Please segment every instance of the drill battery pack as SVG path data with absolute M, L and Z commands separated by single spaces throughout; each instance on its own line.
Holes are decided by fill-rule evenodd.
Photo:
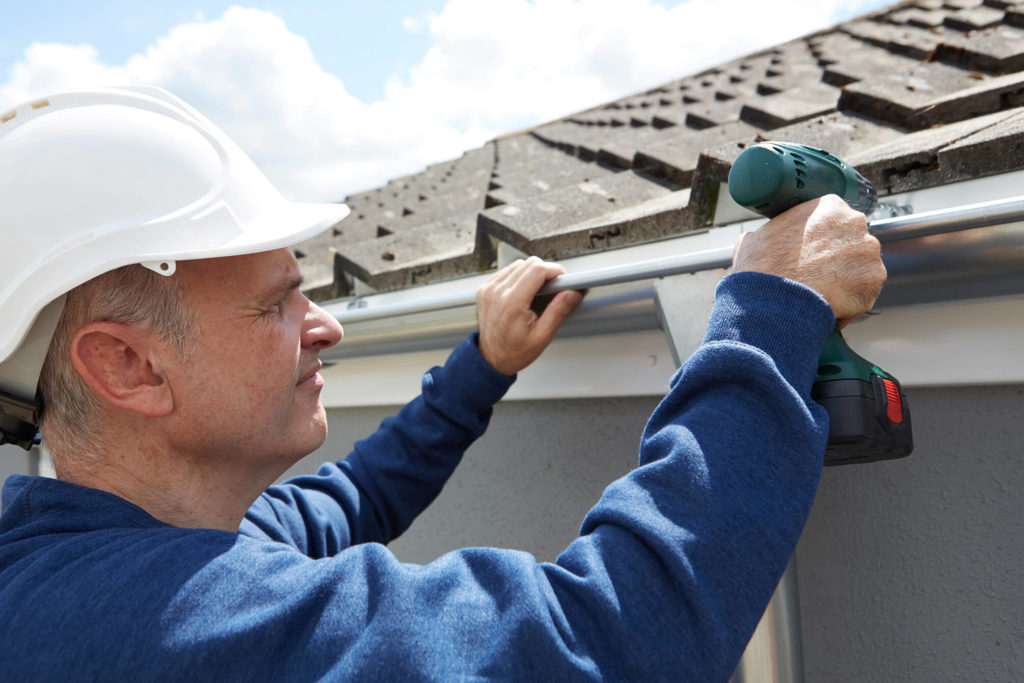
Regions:
M 914 449 L 910 413 L 905 394 L 894 377 L 871 373 L 869 382 L 858 378 L 815 382 L 811 397 L 829 413 L 829 438 L 824 461 L 825 466 L 862 463 L 906 457 Z

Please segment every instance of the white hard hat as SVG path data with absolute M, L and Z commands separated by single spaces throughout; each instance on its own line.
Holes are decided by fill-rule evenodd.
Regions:
M 130 87 L 68 92 L 29 102 L 0 115 L 0 322 L 0 370 L 19 348 L 42 310 L 74 287 L 102 273 L 127 264 L 140 263 L 166 275 L 174 272 L 174 261 L 258 252 L 296 244 L 340 222 L 349 211 L 343 204 L 296 203 L 284 199 L 244 153 L 223 132 L 187 104 L 157 87 Z

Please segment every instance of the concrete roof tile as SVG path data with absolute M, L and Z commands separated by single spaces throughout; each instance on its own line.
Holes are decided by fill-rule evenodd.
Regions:
M 637 131 L 629 137 L 618 139 L 611 139 L 604 144 L 598 154 L 598 161 L 610 166 L 620 169 L 626 169 L 633 168 L 638 150 L 648 147 L 658 147 L 667 143 L 678 136 L 694 132 L 694 130 L 685 126 L 675 126 L 668 128 L 653 128 Z
M 756 103 L 745 104 L 740 113 L 740 119 L 760 129 L 773 129 L 825 114 L 835 110 L 840 96 L 840 89 L 824 83 L 814 83 L 810 85 L 781 92 L 775 95 L 762 98 Z
M 708 128 L 730 122 L 739 120 L 740 113 L 744 107 L 746 98 L 729 97 L 696 104 L 687 110 L 685 125 L 698 129 Z
M 478 244 L 476 231 L 477 213 L 473 212 L 419 226 L 389 236 L 348 245 L 336 253 L 340 266 L 375 289 L 382 291 L 397 289 L 456 276 L 476 273 L 493 265 L 494 254 L 488 239 Z
M 844 45 L 840 50 L 836 44 L 823 45 L 820 54 L 823 61 L 828 61 L 821 80 L 837 87 L 841 87 L 857 81 L 874 78 L 881 74 L 908 71 L 918 64 L 919 60 L 896 54 L 870 44 L 859 41 L 843 34 L 835 34 L 836 42 Z
M 612 129 L 605 127 L 591 127 L 564 121 L 543 126 L 534 130 L 532 134 L 542 141 L 557 147 L 567 153 L 576 155 L 585 160 L 595 160 L 600 150 L 609 138 L 627 136 L 632 134 L 630 127 L 644 128 L 649 127 L 639 123 L 635 126 Z
M 736 121 L 699 131 L 686 129 L 655 144 L 639 146 L 634 159 L 633 166 L 655 177 L 662 178 L 679 187 L 686 187 L 690 186 L 701 152 L 710 147 L 719 145 L 732 140 L 752 138 L 759 131 L 756 127 L 741 121 Z
M 1011 110 L 1007 117 L 990 126 L 983 126 L 975 133 L 939 150 L 938 157 L 939 166 L 947 171 L 952 178 L 968 178 L 984 176 L 1019 169 L 1024 155 L 1024 109 Z
M 947 34 L 937 48 L 934 58 L 970 69 L 977 69 L 1000 73 L 1007 73 L 1024 69 L 1024 29 L 1000 25 L 982 30 L 967 33 Z
M 822 79 L 824 72 L 822 68 L 815 64 L 805 63 L 801 64 L 780 66 L 766 70 L 765 74 L 758 81 L 757 93 L 765 96 L 803 86 L 809 83 L 814 83 Z
M 1002 10 L 985 6 L 979 6 L 968 9 L 963 9 L 948 13 L 944 20 L 945 25 L 951 28 L 963 31 L 969 31 L 989 28 L 1001 24 L 1006 13 Z
M 1019 119 L 1021 110 L 1005 111 L 904 135 L 885 143 L 847 155 L 846 160 L 872 181 L 880 193 L 893 193 L 948 183 L 973 177 L 981 167 L 977 165 L 972 169 L 963 164 L 958 168 L 941 163 L 940 156 L 941 151 L 1012 119 Z M 1002 164 L 1001 171 L 1014 167 L 1009 164 Z M 1019 157 L 1014 163 L 1020 168 L 1021 162 Z M 975 138 L 980 143 L 983 138 Z
M 1024 74 L 1018 73 L 992 78 L 980 73 L 934 63 L 924 63 L 907 72 L 887 74 L 876 79 L 857 82 L 845 87 L 839 105 L 841 109 L 853 112 L 913 129 L 919 129 L 960 120 L 993 112 L 1016 104 L 1024 94 Z
M 542 142 L 532 135 L 522 134 L 497 140 L 497 159 L 488 197 L 487 207 L 503 204 L 513 204 L 525 201 L 532 197 L 563 187 L 612 174 L 612 170 L 592 162 L 588 162 Z
M 525 204 L 510 204 L 488 209 L 480 215 L 479 228 L 523 252 L 549 258 L 557 258 L 640 241 L 614 227 L 616 222 L 605 220 L 607 216 L 674 194 L 669 188 L 646 179 L 630 171 L 623 172 L 578 184 L 542 195 Z
M 896 24 L 904 24 L 924 28 L 931 28 L 944 25 L 945 18 L 950 12 L 942 9 L 926 9 L 919 7 L 911 7 L 909 8 L 900 10 L 887 15 L 886 19 L 890 22 Z
M 852 36 L 884 48 L 895 53 L 922 60 L 930 58 L 943 39 L 944 33 L 942 28 L 924 29 L 911 26 L 900 26 L 869 20 L 861 20 L 842 25 L 838 28 Z

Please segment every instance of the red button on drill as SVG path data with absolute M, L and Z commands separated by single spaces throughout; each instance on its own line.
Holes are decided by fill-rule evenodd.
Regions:
M 887 399 L 887 416 L 892 423 L 899 424 L 903 421 L 901 399 L 898 388 L 894 382 L 888 379 L 882 378 L 885 388 Z

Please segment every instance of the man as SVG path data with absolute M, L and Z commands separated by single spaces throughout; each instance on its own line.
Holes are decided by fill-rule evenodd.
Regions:
M 483 547 L 450 553 L 423 567 L 400 564 L 382 545 L 401 533 L 438 492 L 518 372 L 539 356 L 580 295 L 564 291 L 539 318 L 528 307 L 539 288 L 562 269 L 531 257 L 498 271 L 477 294 L 479 331 L 424 377 L 423 393 L 342 461 L 276 487 L 265 488 L 292 463 L 322 443 L 326 432 L 317 353 L 341 340 L 340 326 L 301 294 L 296 262 L 284 247 L 338 220 L 338 207 L 303 207 L 281 201 L 243 156 L 208 121 L 165 93 L 149 89 L 69 94 L 14 112 L 20 128 L 0 129 L 0 204 L 18 209 L 0 223 L 7 254 L 15 219 L 45 235 L 16 247 L 46 253 L 7 278 L 0 307 L 15 322 L 0 345 L 0 381 L 33 345 L 48 344 L 40 379 L 43 437 L 51 446 L 60 481 L 14 476 L 5 484 L 0 534 L 0 680 L 308 680 L 312 679 L 723 680 L 731 673 L 794 548 L 817 486 L 827 434 L 827 416 L 809 397 L 821 344 L 833 326 L 869 310 L 885 278 L 877 242 L 867 234 L 864 218 L 833 197 L 795 207 L 737 245 L 734 273 L 721 283 L 704 344 L 680 370 L 643 434 L 639 469 L 611 485 L 584 521 L 581 534 L 553 564 L 539 564 L 525 553 Z M 75 195 L 84 214 L 48 221 L 45 201 L 29 211 L 34 184 L 54 183 L 48 202 Z M 4 172 L 4 158 L 23 164 L 61 154 L 62 177 Z M 109 175 L 132 185 L 124 211 Z M 98 264 L 83 256 L 94 239 L 107 240 Z M 49 303 L 69 291 L 57 324 Z M 77 265 L 53 272 L 50 262 Z

